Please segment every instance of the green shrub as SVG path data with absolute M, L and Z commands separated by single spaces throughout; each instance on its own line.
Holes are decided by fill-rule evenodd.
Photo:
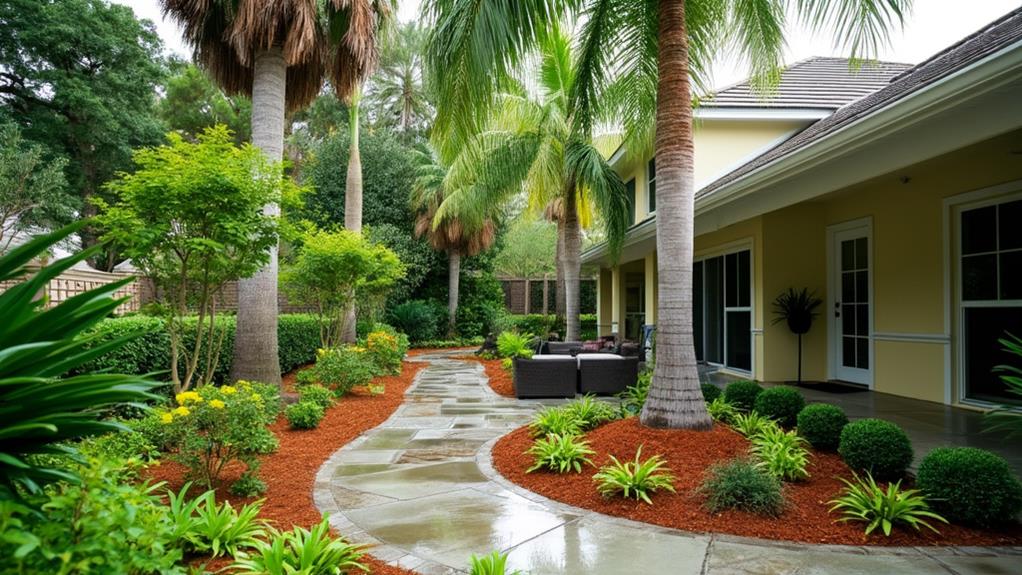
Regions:
M 616 419 L 616 410 L 608 403 L 597 399 L 591 395 L 587 395 L 566 404 L 561 408 L 567 411 L 579 421 L 581 431 L 588 431 L 598 426 L 603 423 Z
M 440 327 L 440 322 L 433 308 L 429 303 L 419 300 L 410 300 L 393 307 L 389 313 L 388 322 L 408 337 L 411 342 L 416 343 L 435 338 L 439 335 Z
M 866 471 L 879 481 L 889 481 L 901 478 L 913 460 L 913 450 L 909 438 L 899 426 L 887 421 L 876 419 L 864 419 L 846 425 L 841 432 L 838 451 L 844 460 L 852 469 Z
M 343 539 L 331 537 L 329 521 L 325 516 L 311 531 L 297 525 L 290 531 L 280 532 L 270 529 L 268 538 L 254 541 L 251 550 L 243 550 L 235 555 L 236 561 L 230 566 L 231 572 L 241 575 L 333 575 L 353 573 L 355 569 L 366 572 L 370 571 L 363 562 L 364 546 L 350 544 Z
M 822 403 L 818 404 L 811 404 L 802 409 L 797 416 L 797 430 L 800 435 L 806 438 L 813 447 L 820 450 L 832 451 L 838 448 L 842 430 L 848 423 L 848 418 L 840 407 L 834 405 Z
M 311 401 L 301 401 L 287 407 L 285 411 L 285 415 L 290 425 L 294 429 L 313 429 L 317 427 L 324 416 L 324 408 L 320 405 Z
M 747 413 L 736 413 L 730 419 L 731 426 L 742 435 L 750 440 L 761 433 L 768 428 L 778 428 L 777 424 L 772 420 L 759 414 L 757 411 L 751 411 Z
M 616 396 L 621 399 L 619 410 L 622 417 L 629 417 L 638 415 L 642 410 L 646 401 L 651 383 L 653 374 L 653 370 L 648 367 L 638 375 L 636 384 L 628 387 Z
M 706 506 L 710 512 L 716 513 L 730 509 L 734 509 L 769 516 L 777 516 L 781 514 L 785 505 L 781 483 L 777 478 L 761 469 L 752 461 L 745 459 L 737 459 L 713 465 L 709 470 L 707 477 L 698 491 L 707 497 Z
M 268 423 L 273 423 L 281 412 L 282 406 L 282 399 L 280 393 L 280 388 L 278 385 L 259 382 L 250 382 L 239 380 L 236 384 L 236 388 L 248 387 L 254 395 L 258 395 L 264 416 Z
M 444 349 L 453 348 L 478 347 L 482 345 L 484 341 L 484 337 L 462 337 L 464 338 L 446 339 L 426 340 L 415 342 L 415 347 L 421 349 Z
M 516 332 L 506 331 L 500 334 L 497 339 L 497 347 L 500 357 L 507 358 L 531 358 L 534 352 L 534 343 L 536 338 L 531 334 L 526 333 L 522 334 Z
M 805 401 L 802 395 L 797 389 L 787 386 L 780 386 L 766 389 L 755 398 L 754 409 L 761 414 L 774 420 L 786 428 L 791 428 L 796 425 L 797 415 L 805 406 Z
M 158 460 L 161 454 L 159 449 L 147 435 L 133 430 L 119 432 L 115 432 L 85 439 L 77 445 L 78 451 L 84 456 L 104 459 L 125 460 L 133 459 L 143 463 L 150 463 Z M 130 426 L 131 422 L 123 422 Z
M 208 491 L 196 499 L 198 503 L 194 508 L 194 519 L 185 535 L 192 549 L 202 554 L 209 554 L 216 557 L 226 554 L 234 556 L 242 549 L 254 547 L 259 540 L 267 535 L 267 524 L 258 518 L 263 499 L 244 506 L 236 511 L 228 501 L 217 504 L 214 491 Z
M 354 387 L 367 385 L 380 373 L 375 362 L 364 348 L 345 346 L 337 348 L 319 350 L 314 368 L 315 380 L 320 384 L 331 389 L 339 396 L 347 394 Z
M 713 420 L 720 423 L 730 423 L 739 414 L 738 410 L 721 395 L 707 404 L 707 411 Z
M 332 391 L 322 385 L 316 384 L 299 386 L 299 399 L 301 403 L 305 403 L 310 402 L 319 406 L 324 410 L 330 407 L 334 404 L 334 395 Z
M 886 489 L 879 486 L 871 475 L 867 473 L 865 480 L 855 475 L 855 482 L 840 478 L 846 486 L 839 497 L 829 502 L 832 506 L 830 512 L 840 510 L 844 516 L 839 521 L 859 521 L 867 523 L 864 534 L 869 535 L 879 526 L 887 537 L 895 524 L 906 524 L 918 531 L 922 525 L 937 533 L 926 519 L 931 519 L 947 523 L 944 518 L 930 510 L 925 498 L 920 494 L 919 490 L 902 490 L 900 486 L 901 480 L 890 483 Z
M 1006 461 L 1001 456 L 981 449 L 966 447 L 942 447 L 933 450 L 921 461 L 916 477 L 916 486 L 929 496 L 933 508 L 951 521 L 987 527 L 1010 522 L 1022 511 L 1022 485 L 1012 473 Z
M 759 459 L 757 466 L 774 476 L 785 481 L 796 481 L 810 477 L 807 469 L 809 456 L 808 451 L 804 448 L 805 440 L 793 431 L 785 431 L 778 426 L 774 425 L 765 427 L 752 437 L 753 445 L 751 451 Z
M 318 318 L 311 314 L 280 314 L 278 318 L 278 353 L 282 375 L 298 368 L 311 363 L 315 360 L 316 352 L 320 342 Z
M 408 338 L 403 334 L 391 333 L 382 329 L 373 331 L 367 335 L 364 346 L 381 373 L 385 374 L 396 375 L 401 372 L 403 358 L 408 349 Z
M 534 465 L 527 470 L 527 474 L 543 468 L 559 473 L 565 473 L 573 470 L 576 474 L 581 472 L 583 464 L 592 464 L 589 457 L 595 454 L 586 441 L 577 436 L 549 434 L 536 440 L 527 452 L 534 457 Z
M 708 404 L 723 394 L 723 390 L 714 384 L 706 383 L 701 383 L 701 390 L 704 401 Z
M 743 411 L 749 411 L 754 408 L 756 399 L 763 389 L 759 384 L 753 381 L 744 380 L 740 380 L 729 383 L 724 389 L 723 396 L 728 402 L 737 409 Z
M 605 497 L 619 494 L 626 498 L 630 497 L 651 504 L 650 494 L 662 489 L 674 493 L 675 489 L 673 485 L 674 477 L 666 467 L 666 462 L 661 455 L 655 455 L 645 460 L 641 459 L 642 445 L 637 451 L 633 461 L 622 463 L 613 456 L 609 456 L 612 462 L 602 467 L 593 477 L 599 492 Z
M 549 434 L 564 435 L 578 435 L 582 430 L 582 423 L 574 413 L 562 407 L 547 407 L 535 414 L 529 424 L 531 434 L 535 437 L 542 437 Z
M 503 554 L 498 551 L 494 551 L 489 555 L 479 557 L 472 555 L 470 561 L 470 568 L 469 575 L 520 575 L 520 571 L 507 572 L 507 554 Z

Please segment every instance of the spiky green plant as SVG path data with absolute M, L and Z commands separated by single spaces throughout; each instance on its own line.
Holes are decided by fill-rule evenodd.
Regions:
M 779 427 L 774 421 L 762 415 L 755 411 L 751 411 L 747 413 L 736 413 L 730 420 L 730 425 L 737 431 L 744 436 L 751 439 L 769 427 Z
M 328 518 L 324 516 L 322 520 L 310 530 L 296 525 L 291 531 L 280 532 L 272 529 L 265 540 L 257 540 L 251 550 L 244 550 L 238 553 L 230 571 L 242 575 L 331 575 L 348 574 L 356 570 L 370 572 L 363 560 L 365 546 L 351 544 L 343 539 L 331 537 Z
M 805 439 L 797 435 L 795 431 L 786 432 L 778 426 L 772 425 L 763 428 L 751 438 L 753 444 L 751 450 L 758 460 L 757 466 L 778 478 L 788 481 L 795 481 L 808 478 L 810 474 L 807 469 L 809 460 L 809 451 L 804 447 L 807 443 Z
M 854 474 L 854 482 L 840 478 L 846 486 L 839 497 L 829 502 L 832 506 L 830 512 L 841 511 L 843 516 L 839 521 L 859 521 L 867 523 L 864 534 L 869 535 L 879 527 L 887 537 L 895 524 L 909 525 L 918 532 L 922 526 L 939 533 L 927 520 L 929 519 L 946 523 L 946 519 L 930 510 L 925 498 L 918 489 L 901 490 L 901 480 L 887 484 L 886 489 L 878 485 L 871 474 L 867 473 L 865 479 Z
M 586 395 L 581 398 L 575 400 L 567 404 L 562 407 L 579 421 L 581 430 L 586 431 L 593 429 L 603 423 L 616 419 L 617 414 L 615 409 L 608 403 L 597 399 L 591 395 Z
M 507 572 L 507 554 L 503 554 L 498 551 L 493 551 L 491 554 L 480 557 L 473 555 L 471 557 L 471 562 L 470 575 L 519 575 L 522 573 L 517 570 L 510 573 Z
M 259 541 L 268 534 L 266 523 L 257 517 L 264 499 L 245 505 L 237 511 L 228 501 L 217 504 L 214 491 L 208 491 L 197 498 L 198 504 L 195 508 L 195 520 L 185 538 L 196 551 L 209 553 L 215 557 L 225 554 L 236 555 L 240 549 L 255 547 Z
M 707 410 L 713 420 L 720 423 L 730 423 L 734 418 L 740 414 L 739 410 L 726 400 L 725 396 L 719 396 L 707 404 Z
M 548 407 L 536 413 L 529 425 L 530 431 L 534 437 L 541 437 L 549 434 L 566 435 L 577 435 L 582 432 L 583 423 L 574 412 L 569 410 L 563 407 Z
M 1022 414 L 1017 410 L 1017 406 L 1006 406 L 985 414 L 986 431 L 1006 431 L 1006 438 L 1012 438 L 1022 436 Z M 1022 397 L 1022 367 L 1014 365 L 999 365 L 994 370 L 1001 373 L 1000 378 L 1007 387 L 1010 394 Z M 1006 337 L 998 340 L 1004 351 L 1018 358 L 1022 365 L 1022 339 L 1012 334 L 1008 333 Z
M 534 457 L 534 465 L 527 469 L 527 474 L 543 468 L 560 473 L 566 473 L 572 470 L 576 473 L 581 473 L 583 464 L 593 465 L 590 457 L 596 453 L 589 447 L 589 443 L 580 437 L 572 435 L 562 435 L 551 434 L 537 439 L 526 453 Z
M 673 483 L 675 478 L 666 467 L 666 462 L 662 456 L 658 455 L 643 460 L 641 456 L 643 446 L 639 446 L 633 461 L 623 463 L 611 455 L 611 463 L 602 467 L 593 477 L 599 492 L 606 497 L 618 494 L 651 504 L 650 494 L 662 489 L 674 493 L 675 489 Z

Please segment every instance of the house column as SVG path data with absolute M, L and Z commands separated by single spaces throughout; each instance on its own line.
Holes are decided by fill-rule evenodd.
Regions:
M 647 254 L 644 261 L 645 321 L 645 325 L 655 325 L 657 321 L 657 299 L 658 287 L 657 264 L 656 251 Z
M 613 319 L 612 294 L 612 274 L 611 270 L 604 268 L 599 268 L 597 275 L 597 332 L 599 336 L 609 335 L 612 331 L 611 326 Z
M 623 294 L 622 277 L 620 266 L 614 266 L 611 271 L 611 297 L 612 303 L 611 328 L 611 332 L 618 334 L 619 338 L 623 336 L 623 331 L 625 326 L 624 317 L 624 303 L 622 297 Z

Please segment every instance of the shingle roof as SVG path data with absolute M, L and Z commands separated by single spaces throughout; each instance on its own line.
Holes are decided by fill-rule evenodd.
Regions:
M 748 80 L 724 88 L 700 100 L 700 107 L 708 108 L 820 109 L 835 110 L 886 86 L 891 79 L 911 68 L 910 64 L 883 62 L 864 63 L 856 69 L 851 68 L 848 58 L 814 57 L 790 65 L 783 70 L 779 83 L 769 94 L 764 94 L 753 89 Z
M 980 30 L 897 76 L 885 87 L 840 109 L 833 114 L 813 124 L 795 136 L 699 190 L 696 197 L 702 197 L 719 189 L 766 165 L 808 146 L 834 132 L 881 108 L 908 97 L 929 85 L 964 68 L 1001 49 L 1022 40 L 1022 7 L 1011 12 Z

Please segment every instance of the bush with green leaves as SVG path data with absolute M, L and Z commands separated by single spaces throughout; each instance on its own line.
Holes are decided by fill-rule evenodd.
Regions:
M 406 335 L 398 332 L 390 326 L 383 324 L 377 324 L 366 336 L 364 345 L 382 372 L 387 374 L 394 375 L 400 374 L 403 360 L 410 347 L 409 339 Z
M 440 333 L 441 319 L 437 315 L 433 306 L 422 300 L 410 300 L 392 307 L 389 311 L 387 321 L 401 332 L 407 335 L 410 341 L 415 344 L 436 338 Z
M 1002 351 L 1014 357 L 1014 365 L 1003 364 L 993 368 L 1007 388 L 1007 393 L 1022 399 L 1022 338 L 1014 334 L 1006 333 L 1004 338 L 998 339 Z M 1022 415 L 1017 408 L 1017 403 L 1012 402 L 987 413 L 984 417 L 987 431 L 995 432 L 999 431 L 1005 433 L 1004 438 L 1010 439 L 1022 436 Z
M 503 554 L 498 551 L 493 551 L 491 554 L 480 557 L 472 555 L 470 561 L 470 568 L 469 575 L 522 575 L 518 570 L 508 573 L 507 568 L 507 554 Z
M 1005 458 L 991 452 L 971 447 L 941 447 L 935 449 L 925 456 L 919 466 L 916 476 L 916 486 L 927 495 L 934 510 L 953 522 L 988 527 L 1011 522 L 1022 510 L 1022 484 L 1013 474 Z
M 549 434 L 564 435 L 577 435 L 581 433 L 583 424 L 574 413 L 563 407 L 547 407 L 536 413 L 529 424 L 530 433 L 535 437 L 541 437 Z
M 127 460 L 136 460 L 141 463 L 148 464 L 159 460 L 161 454 L 160 449 L 148 436 L 133 429 L 127 431 L 113 432 L 99 436 L 87 438 L 78 443 L 76 448 L 84 456 L 104 459 Z M 130 428 L 134 421 L 123 421 L 122 423 Z
M 749 411 L 754 409 L 756 399 L 763 389 L 759 384 L 753 381 L 745 380 L 740 380 L 729 383 L 724 389 L 723 396 L 732 406 L 741 411 Z
M 324 415 L 324 408 L 320 405 L 311 401 L 300 401 L 288 406 L 285 410 L 285 415 L 291 428 L 305 430 L 317 428 Z
M 706 508 L 714 513 L 732 509 L 768 516 L 778 516 L 783 512 L 785 505 L 781 482 L 775 476 L 768 473 L 750 459 L 736 459 L 716 464 L 709 469 L 707 477 L 698 491 L 706 496 Z
M 714 421 L 721 423 L 727 424 L 733 421 L 736 416 L 740 414 L 738 410 L 723 396 L 719 396 L 706 405 L 708 413 Z
M 588 431 L 604 423 L 616 419 L 617 411 L 609 403 L 599 400 L 595 397 L 587 394 L 581 398 L 572 401 L 560 407 L 572 415 L 578 420 L 581 431 Z
M 754 409 L 761 414 L 774 420 L 779 424 L 787 428 L 795 427 L 798 413 L 805 407 L 805 401 L 801 393 L 793 387 L 787 386 L 779 386 L 766 389 L 755 398 Z
M 907 434 L 896 424 L 881 419 L 863 419 L 848 424 L 842 430 L 839 443 L 838 451 L 846 463 L 854 470 L 868 472 L 879 481 L 890 481 L 902 478 L 914 458 L 912 446 Z
M 930 510 L 926 498 L 916 489 L 901 489 L 901 480 L 889 483 L 885 489 L 878 484 L 871 474 L 867 473 L 865 479 L 854 474 L 854 482 L 840 477 L 845 486 L 840 496 L 830 501 L 831 512 L 838 511 L 842 513 L 841 522 L 854 521 L 866 523 L 865 534 L 869 535 L 879 527 L 887 537 L 891 534 L 893 526 L 897 524 L 909 525 L 919 532 L 921 526 L 926 527 L 935 533 L 939 532 L 927 520 L 933 520 L 947 523 L 946 519 Z
M 184 518 L 184 513 L 191 507 L 192 519 L 184 536 L 192 551 L 217 557 L 225 554 L 235 556 L 242 550 L 255 547 L 268 533 L 266 522 L 258 518 L 263 499 L 244 505 L 238 511 L 227 501 L 217 503 L 214 491 L 207 491 L 194 500 L 195 506 L 179 500 L 176 515 L 180 520 Z
M 768 428 L 778 428 L 777 424 L 771 419 L 760 414 L 756 411 L 751 411 L 747 413 L 735 413 L 730 419 L 729 423 L 735 430 L 745 437 L 751 439 L 758 435 Z
M 543 468 L 559 473 L 566 473 L 572 471 L 580 474 L 583 464 L 593 465 L 590 457 L 596 453 L 589 447 L 589 443 L 578 436 L 572 435 L 565 435 L 549 434 L 543 437 L 537 438 L 527 452 L 534 458 L 534 465 L 527 469 L 527 474 Z
M 312 403 L 317 405 L 324 410 L 332 406 L 336 400 L 334 394 L 330 389 L 318 384 L 298 386 L 299 400 L 300 403 Z
M 700 386 L 704 402 L 708 404 L 723 394 L 723 390 L 719 387 L 710 383 L 702 383 Z
M 376 376 L 381 375 L 379 368 L 365 349 L 357 346 L 344 346 L 336 348 L 322 349 L 317 352 L 316 365 L 312 368 L 314 375 L 314 381 L 334 391 L 337 396 L 343 396 L 350 392 L 354 387 L 368 385 Z
M 612 463 L 602 466 L 593 478 L 599 492 L 606 497 L 617 495 L 642 501 L 652 505 L 650 494 L 660 490 L 675 492 L 674 477 L 666 467 L 667 463 L 661 455 L 655 455 L 647 459 L 642 459 L 642 446 L 639 446 L 633 461 L 621 462 L 613 456 L 609 456 Z
M 32 459 L 36 456 L 72 451 L 66 444 L 82 438 L 120 431 L 122 425 L 101 419 L 104 410 L 131 403 L 157 400 L 152 391 L 159 385 L 143 375 L 120 375 L 113 373 L 83 373 L 67 376 L 96 357 L 117 350 L 141 334 L 134 333 L 100 344 L 88 336 L 79 337 L 115 310 L 123 302 L 112 295 L 132 279 L 111 283 L 44 310 L 45 298 L 38 298 L 50 281 L 76 264 L 100 253 L 99 246 L 53 262 L 27 276 L 25 265 L 45 253 L 47 249 L 82 227 L 85 222 L 30 240 L 0 257 L 0 282 L 19 282 L 0 293 L 0 462 L 0 501 L 38 495 L 47 483 L 73 478 L 74 471 L 62 470 Z
M 813 447 L 819 450 L 835 451 L 839 444 L 842 430 L 849 422 L 848 418 L 842 409 L 835 405 L 819 403 L 808 405 L 800 411 L 797 417 L 797 430 L 800 435 L 806 438 Z
M 765 427 L 752 437 L 752 446 L 751 451 L 759 461 L 757 465 L 770 474 L 782 480 L 789 481 L 796 481 L 808 478 L 810 474 L 807 469 L 809 460 L 808 450 L 804 446 L 807 442 L 794 431 L 786 431 L 775 425 Z
M 497 339 L 497 346 L 498 354 L 503 358 L 531 358 L 534 352 L 535 336 L 529 333 L 520 333 L 512 331 L 505 331 L 500 334 Z
M 266 538 L 254 541 L 250 549 L 239 550 L 235 557 L 235 562 L 230 566 L 231 572 L 241 575 L 329 575 L 350 574 L 356 570 L 370 572 L 363 561 L 365 546 L 351 544 L 343 539 L 331 537 L 329 519 L 325 517 L 310 530 L 296 525 L 291 531 L 269 530 Z
M 642 410 L 648 396 L 653 374 L 653 370 L 648 367 L 640 373 L 635 384 L 627 387 L 624 391 L 617 395 L 621 400 L 619 407 L 620 412 L 623 417 L 629 417 L 638 415 Z

